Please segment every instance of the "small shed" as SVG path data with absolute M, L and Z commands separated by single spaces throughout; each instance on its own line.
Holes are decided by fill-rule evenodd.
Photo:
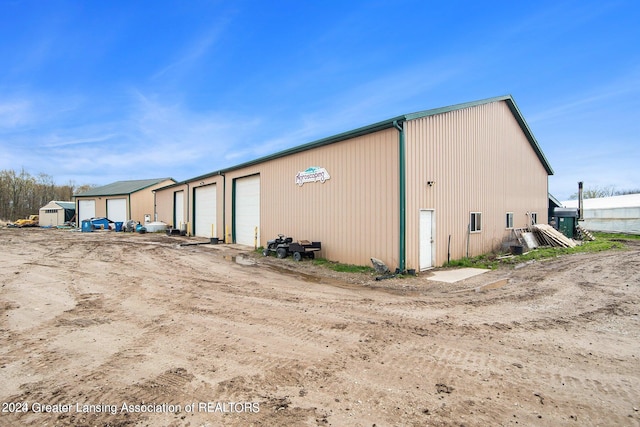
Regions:
M 70 201 L 52 201 L 39 209 L 39 225 L 42 227 L 52 227 L 64 225 L 67 222 L 71 221 L 75 215 L 75 203 Z
M 580 220 L 580 225 L 586 229 L 592 231 L 614 232 L 632 234 L 640 234 L 640 194 L 624 195 L 598 198 L 584 199 L 583 204 L 582 220 Z M 562 202 L 565 208 L 578 208 L 578 200 L 570 200 Z

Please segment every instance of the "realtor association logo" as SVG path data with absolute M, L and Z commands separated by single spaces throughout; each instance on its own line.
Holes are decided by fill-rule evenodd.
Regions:
M 310 167 L 304 171 L 298 172 L 295 178 L 295 181 L 298 186 L 302 186 L 304 183 L 315 182 L 319 181 L 319 182 L 323 183 L 330 178 L 330 176 L 326 169 L 321 167 Z

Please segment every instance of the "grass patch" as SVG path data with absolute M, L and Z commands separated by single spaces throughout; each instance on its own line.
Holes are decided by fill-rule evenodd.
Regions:
M 624 240 L 640 240 L 640 236 L 635 236 L 620 234 L 614 234 L 594 233 L 596 241 L 587 241 L 573 248 L 550 247 L 544 248 L 539 248 L 522 255 L 499 259 L 500 254 L 487 254 L 469 258 L 463 258 L 458 260 L 454 260 L 445 265 L 445 267 L 463 267 L 495 269 L 502 265 L 506 265 L 515 264 L 531 260 L 535 260 L 553 258 L 559 256 L 577 253 L 587 253 L 604 251 L 616 249 L 625 249 Z
M 315 258 L 313 261 L 314 265 L 325 267 L 337 272 L 352 273 L 371 273 L 375 271 L 372 267 L 355 265 L 348 264 L 344 264 L 336 262 L 329 261 L 323 258 Z
M 597 239 L 604 239 L 616 241 L 625 240 L 640 240 L 640 235 L 617 233 L 591 232 Z
M 453 260 L 443 266 L 446 267 L 473 268 L 496 269 L 500 263 L 500 260 L 496 259 L 498 255 L 494 254 L 486 254 L 475 257 Z

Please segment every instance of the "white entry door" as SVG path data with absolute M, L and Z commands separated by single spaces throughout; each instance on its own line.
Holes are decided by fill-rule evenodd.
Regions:
M 420 270 L 424 270 L 433 267 L 435 255 L 435 244 L 433 228 L 433 218 L 434 210 L 420 210 L 419 228 L 420 248 Z

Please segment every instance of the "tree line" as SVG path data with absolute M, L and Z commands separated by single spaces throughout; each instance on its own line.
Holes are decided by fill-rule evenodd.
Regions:
M 65 185 L 56 185 L 52 176 L 43 173 L 33 176 L 23 169 L 18 172 L 11 170 L 0 170 L 0 219 L 13 221 L 34 214 L 38 214 L 40 208 L 53 200 L 60 201 L 72 201 L 73 194 L 87 190 L 94 186 L 85 184 L 77 187 L 73 181 Z
M 586 199 L 608 197 L 621 195 L 636 194 L 640 193 L 640 189 L 624 190 L 616 190 L 615 186 L 611 185 L 602 187 L 596 186 L 585 188 L 583 190 L 583 198 Z M 578 199 L 578 192 L 572 194 L 568 199 L 572 200 Z

